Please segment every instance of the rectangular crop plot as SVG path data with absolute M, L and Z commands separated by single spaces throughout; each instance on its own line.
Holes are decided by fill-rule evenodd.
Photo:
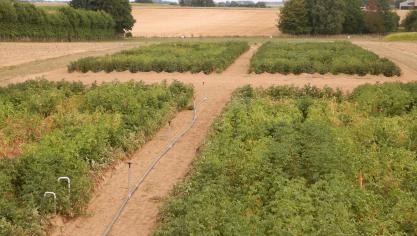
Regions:
M 214 72 L 221 72 L 226 69 L 229 65 L 233 63 L 236 58 L 246 51 L 249 47 L 247 42 L 236 42 L 231 42 L 211 43 L 207 42 L 203 43 L 190 43 L 182 42 L 158 44 L 124 51 L 115 54 L 102 57 L 87 57 L 71 63 L 68 67 L 69 72 L 77 71 L 84 72 L 92 71 L 95 72 L 104 71 L 108 72 L 117 71 L 144 72 L 154 71 L 159 72 L 189 72 L 196 73 L 203 72 L 207 74 Z
M 314 42 L 292 43 L 279 42 L 279 43 L 268 42 L 261 47 L 251 60 L 251 64 L 250 71 L 258 74 L 266 72 L 271 73 L 291 74 L 314 73 L 326 74 L 327 73 L 338 74 L 342 73 L 351 75 L 355 74 L 363 76 L 367 74 L 378 75 L 382 74 L 386 76 L 399 76 L 401 73 L 400 68 L 388 59 L 379 57 L 375 54 L 349 42 Z
M 44 191 L 54 191 L 57 195 L 56 210 L 60 215 L 73 216 L 80 213 L 88 204 L 94 178 L 91 177 L 104 167 L 139 148 L 174 116 L 176 112 L 188 108 L 193 98 L 193 90 L 192 86 L 177 82 L 147 85 L 142 82 L 110 83 L 93 86 L 87 86 L 77 82 L 52 82 L 42 80 L 38 81 L 28 81 L 23 83 L 0 88 L 0 219 L 0 235 L 44 235 L 42 228 L 49 213 L 55 212 L 55 207 L 43 198 Z M 56 180 L 60 176 L 68 176 L 71 180 L 71 194 Z
M 264 90 L 247 87 L 238 90 L 220 118 L 214 125 L 200 156 L 196 160 L 189 176 L 175 188 L 174 194 L 163 207 L 161 222 L 154 235 L 369 235 L 379 235 L 382 231 L 387 235 L 414 235 L 417 231 L 417 83 L 388 83 L 361 86 L 348 96 L 328 88 L 320 89 L 308 86 L 304 88 L 284 87 L 274 87 Z

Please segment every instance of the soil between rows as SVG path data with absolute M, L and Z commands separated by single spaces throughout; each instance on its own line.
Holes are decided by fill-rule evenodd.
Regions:
M 62 80 L 81 81 L 88 83 L 110 81 L 116 79 L 120 81 L 137 80 L 142 80 L 146 83 L 177 80 L 194 85 L 196 92 L 196 99 L 198 106 L 198 117 L 195 126 L 182 138 L 156 167 L 136 194 L 131 200 L 120 219 L 111 232 L 112 235 L 148 235 L 156 225 L 159 208 L 163 199 L 167 197 L 175 184 L 187 174 L 192 162 L 204 140 L 212 123 L 220 113 L 229 100 L 232 93 L 236 88 L 249 84 L 258 87 L 267 87 L 273 85 L 290 85 L 303 86 L 308 83 L 319 87 L 328 86 L 334 88 L 340 88 L 345 91 L 350 91 L 361 84 L 396 81 L 409 82 L 417 79 L 417 44 L 410 44 L 409 50 L 401 50 L 406 45 L 398 43 L 390 44 L 378 42 L 357 42 L 358 45 L 373 51 L 381 56 L 385 56 L 397 63 L 403 71 L 403 75 L 399 77 L 389 78 L 381 76 L 373 76 L 323 75 L 297 75 L 263 74 L 259 75 L 247 74 L 250 59 L 259 46 L 254 46 L 223 73 L 210 75 L 183 73 L 156 73 L 152 72 L 132 74 L 128 72 L 102 73 L 67 73 L 66 68 L 61 68 L 37 74 L 18 76 L 11 79 L 5 83 L 14 83 L 41 76 L 50 80 Z M 57 225 L 51 235 L 100 235 L 110 221 L 117 208 L 127 193 L 127 164 L 121 163 L 107 173 L 107 177 L 100 189 L 95 195 L 88 209 L 88 215 Z M 132 161 L 138 164 L 134 166 L 134 178 L 138 179 L 152 160 L 169 141 L 189 124 L 192 114 L 190 110 L 178 114 L 174 119 L 171 126 L 162 128 L 152 140 L 132 156 Z

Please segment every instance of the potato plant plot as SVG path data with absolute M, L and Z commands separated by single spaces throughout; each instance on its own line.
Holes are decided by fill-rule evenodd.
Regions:
M 178 82 L 149 85 L 139 82 L 119 83 L 115 82 L 87 87 L 79 83 L 38 81 L 30 81 L 22 84 L 12 85 L 6 88 L 0 88 L 0 150 L 0 235 L 44 235 L 42 222 L 46 222 L 47 216 L 55 211 L 53 203 L 43 198 L 44 191 L 54 191 L 57 195 L 56 213 L 72 217 L 83 212 L 88 202 L 95 174 L 101 168 L 135 150 L 143 144 L 178 111 L 189 107 L 193 96 L 193 88 Z M 71 177 L 71 194 L 69 197 L 66 185 L 58 183 L 57 178 L 61 176 Z
M 388 59 L 379 57 L 375 54 L 349 42 L 313 42 L 291 43 L 282 42 L 276 43 L 272 42 L 268 42 L 261 47 L 251 60 L 250 71 L 258 74 L 266 72 L 269 73 L 294 74 L 309 73 L 317 73 L 324 74 L 328 73 L 337 74 L 343 73 L 353 75 L 355 74 L 363 76 L 367 74 L 376 75 L 382 74 L 388 77 L 401 75 L 400 68 Z
M 196 73 L 203 72 L 207 74 L 214 72 L 221 72 L 234 62 L 236 58 L 246 51 L 249 47 L 247 42 L 232 42 L 212 43 L 167 43 L 148 46 L 135 49 L 127 50 L 115 54 L 102 57 L 87 57 L 71 63 L 68 67 L 69 72 L 77 71 L 82 72 L 86 72 L 90 71 L 95 72 L 103 71 L 110 72 L 115 71 L 146 72 L 152 71 L 161 72 L 188 72 Z
M 417 231 L 417 116 L 417 84 L 396 84 L 368 85 L 360 87 L 348 96 L 330 89 L 279 87 L 274 87 L 264 90 L 257 90 L 247 87 L 238 90 L 220 118 L 214 125 L 201 154 L 194 164 L 194 168 L 184 182 L 178 185 L 162 209 L 160 223 L 152 235 L 377 235 L 383 233 L 389 235 L 415 235 Z

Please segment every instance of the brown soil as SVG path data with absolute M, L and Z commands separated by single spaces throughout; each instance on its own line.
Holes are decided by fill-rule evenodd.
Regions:
M 416 79 L 417 63 L 417 42 L 377 42 L 361 41 L 357 41 L 356 44 L 377 54 L 384 57 L 388 58 L 400 66 L 403 72 L 403 77 L 407 79 Z
M 139 37 L 179 37 L 183 36 L 188 37 L 213 36 L 219 37 L 224 36 L 263 36 L 278 35 L 279 32 L 276 26 L 279 12 L 277 9 L 240 9 L 208 8 L 148 8 L 133 6 L 133 15 L 137 21 L 133 29 L 133 35 Z
M 0 68 L 3 67 L 11 66 L 29 62 L 31 61 L 40 60 L 59 57 L 66 55 L 95 51 L 100 51 L 124 47 L 130 43 L 118 42 L 101 42 L 103 43 L 85 42 L 76 43 L 64 42 L 59 43 L 51 42 L 46 43 L 20 42 L 19 43 L 13 42 L 0 42 Z
M 55 69 L 51 71 L 27 76 L 18 76 L 4 83 L 19 82 L 39 76 L 52 80 L 59 80 L 82 81 L 86 83 L 112 81 L 117 78 L 119 81 L 142 80 L 148 83 L 177 80 L 194 85 L 196 92 L 196 99 L 198 106 L 198 116 L 195 126 L 180 140 L 151 173 L 133 197 L 111 232 L 111 235 L 148 235 L 156 225 L 159 207 L 177 182 L 186 175 L 199 147 L 204 141 L 210 126 L 229 100 L 232 92 L 237 88 L 247 84 L 259 87 L 267 87 L 273 85 L 291 85 L 302 86 L 310 84 L 320 87 L 327 86 L 349 91 L 362 84 L 395 81 L 401 81 L 405 82 L 417 80 L 417 49 L 416 44 L 373 42 L 366 42 L 358 41 L 357 44 L 369 49 L 398 63 L 403 71 L 403 75 L 399 77 L 389 78 L 381 76 L 359 76 L 337 75 L 310 75 L 306 74 L 298 75 L 263 74 L 261 75 L 247 74 L 250 57 L 256 50 L 258 46 L 252 46 L 250 50 L 239 58 L 234 64 L 223 73 L 210 75 L 183 73 L 156 73 L 152 72 L 132 74 L 128 72 L 112 73 L 67 73 L 65 68 Z M 53 235 L 100 235 L 111 220 L 118 207 L 127 193 L 127 164 L 121 163 L 113 170 L 108 172 L 103 184 L 92 200 L 88 210 L 89 215 L 77 218 L 63 224 L 55 229 Z M 131 157 L 134 163 L 134 179 L 139 179 L 151 162 L 172 138 L 176 135 L 190 123 L 192 115 L 192 111 L 185 111 L 178 114 L 174 119 L 171 126 L 162 128 L 152 140 Z

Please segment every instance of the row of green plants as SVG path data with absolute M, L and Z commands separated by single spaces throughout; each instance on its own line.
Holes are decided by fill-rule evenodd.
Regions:
M 12 86 L 5 88 L 0 88 L 0 157 L 8 156 L 9 157 L 20 155 L 23 146 L 28 143 L 37 141 L 42 135 L 50 130 L 52 126 L 52 120 L 46 118 L 55 113 L 58 105 L 83 90 L 83 86 L 77 83 L 70 84 L 68 83 L 62 83 L 54 84 L 44 81 L 36 82 L 32 81 L 16 86 Z
M 238 90 L 220 118 L 215 123 L 200 155 L 196 160 L 188 177 L 174 189 L 172 195 L 163 206 L 159 225 L 152 235 L 417 235 L 417 84 L 388 83 L 361 86 L 348 95 L 328 88 L 321 89 L 309 86 L 302 88 L 281 86 L 264 89 L 255 89 L 248 86 Z
M 145 72 L 153 71 L 160 72 L 189 72 L 196 73 L 203 72 L 207 74 L 214 72 L 220 72 L 226 69 L 229 65 L 233 63 L 236 58 L 249 49 L 248 42 L 238 41 L 228 41 L 230 42 L 213 43 L 209 42 L 195 43 L 182 43 L 184 42 L 158 44 L 124 51 L 111 55 L 100 57 L 89 57 L 80 59 L 69 64 L 68 71 L 73 72 L 75 71 L 86 72 L 90 71 L 95 72 L 103 71 L 108 72 L 116 71 Z
M 15 156 L 4 156 L 0 158 L 0 235 L 43 235 L 49 216 L 56 213 L 71 217 L 83 213 L 89 200 L 95 177 L 101 169 L 116 160 L 124 158 L 143 144 L 178 111 L 190 107 L 193 91 L 192 87 L 178 82 L 149 85 L 139 82 L 95 84 L 88 87 L 80 83 L 37 81 L 29 81 L 24 83 L 13 85 L 0 89 L 0 121 L 14 120 L 27 126 L 5 132 L 7 124 L 0 126 L 0 135 L 6 138 L 16 132 L 26 132 L 27 138 Z M 48 128 L 38 135 L 31 135 L 34 129 L 40 126 L 38 121 L 31 124 L 24 123 L 31 121 L 32 116 L 34 121 L 42 120 Z M 57 193 L 57 204 L 55 209 L 53 202 L 42 195 L 48 190 Z M 66 185 L 57 181 L 59 176 L 68 176 L 71 180 L 71 193 L 69 194 Z
M 30 3 L 14 2 L 7 0 L 0 0 L 0 40 L 57 40 L 61 41 L 88 40 L 95 40 L 116 38 L 115 22 L 111 16 L 103 11 L 94 11 L 64 7 L 60 8 L 55 12 L 50 13 Z
M 284 74 L 317 73 L 324 74 L 328 73 L 337 74 L 341 73 L 348 74 L 357 74 L 362 76 L 367 74 L 378 75 L 382 74 L 389 77 L 394 76 L 399 76 L 401 72 L 400 68 L 386 58 L 380 58 L 375 54 L 349 42 L 309 42 L 297 43 L 287 42 L 289 43 L 281 42 L 277 43 L 273 42 L 268 42 L 263 45 L 251 59 L 250 72 L 259 73 L 280 73 Z

